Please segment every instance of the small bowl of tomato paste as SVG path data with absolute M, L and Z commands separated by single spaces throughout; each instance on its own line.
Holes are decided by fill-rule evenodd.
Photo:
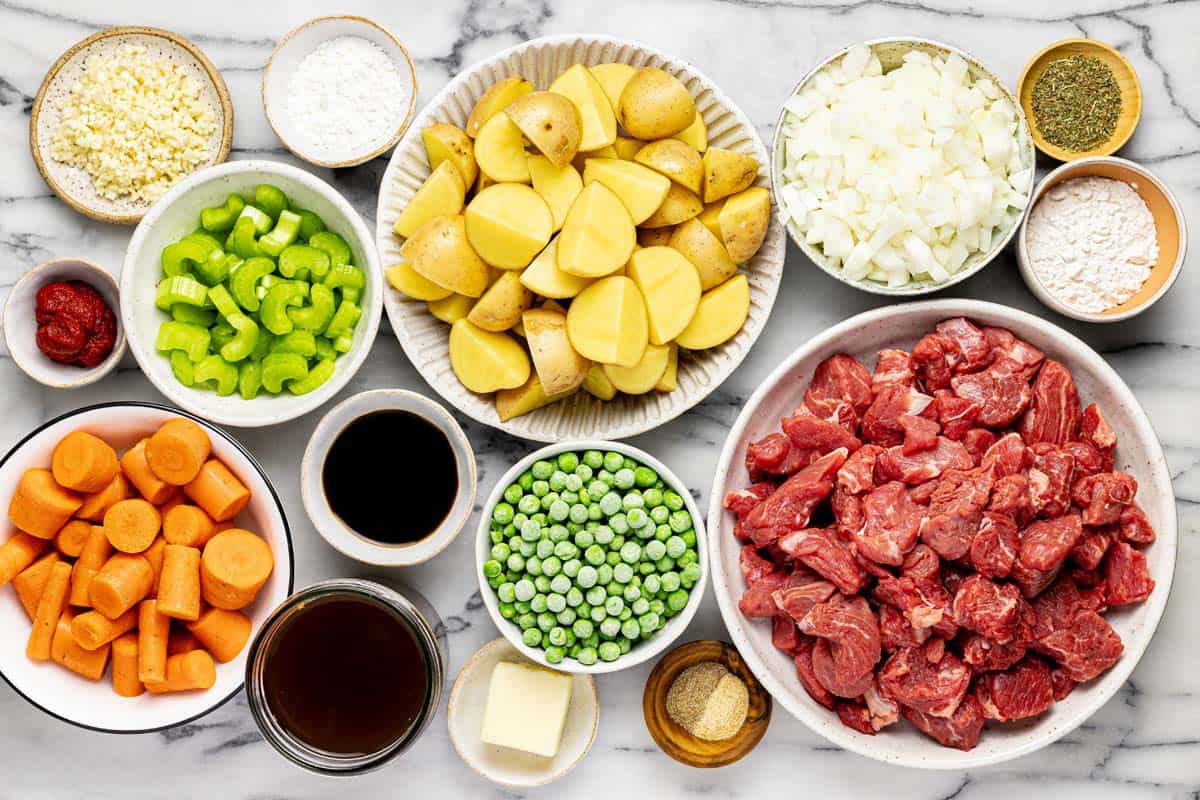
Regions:
M 63 258 L 43 263 L 26 273 L 12 288 L 4 307 L 3 330 L 7 347 L 18 367 L 37 382 L 50 387 L 72 389 L 93 383 L 111 372 L 124 354 L 126 342 L 119 311 L 119 291 L 115 279 L 102 267 L 81 258 Z

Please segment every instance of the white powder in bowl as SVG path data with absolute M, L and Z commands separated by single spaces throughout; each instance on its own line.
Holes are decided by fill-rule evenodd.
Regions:
M 356 36 L 341 36 L 324 42 L 303 58 L 289 80 L 286 102 L 286 112 L 295 130 L 294 145 L 309 156 L 324 161 L 343 161 L 360 157 L 387 142 L 402 122 L 409 102 L 410 89 L 403 80 L 397 66 L 384 50 L 369 40 Z

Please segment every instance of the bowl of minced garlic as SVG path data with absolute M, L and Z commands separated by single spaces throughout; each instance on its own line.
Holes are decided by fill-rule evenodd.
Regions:
M 769 724 L 772 706 L 771 699 L 731 644 L 713 640 L 702 640 L 688 643 L 672 650 L 658 662 L 647 680 L 643 696 L 643 711 L 648 730 L 661 749 L 676 760 L 694 767 L 719 767 L 735 762 L 751 751 L 761 739 Z

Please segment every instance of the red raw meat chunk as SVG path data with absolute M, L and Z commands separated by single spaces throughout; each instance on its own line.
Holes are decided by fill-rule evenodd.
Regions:
M 1012 642 L 1001 644 L 975 633 L 969 633 L 962 644 L 963 660 L 977 673 L 1006 670 L 1023 658 L 1027 650 L 1024 645 Z
M 1007 329 L 996 327 L 983 327 L 982 331 L 991 349 L 991 357 L 994 362 L 1003 358 L 1007 358 L 1016 364 L 1023 378 L 1028 380 L 1033 378 L 1044 359 L 1042 352 L 1026 342 L 1017 338 Z
M 912 387 L 915 378 L 910 359 L 910 354 L 906 351 L 895 349 L 883 349 L 877 354 L 875 367 L 871 380 L 873 393 L 877 394 L 886 384 L 897 384 L 907 387 Z
M 865 441 L 888 447 L 901 444 L 904 439 L 904 432 L 899 419 L 904 416 L 920 416 L 931 410 L 934 401 L 933 397 L 901 384 L 888 384 L 882 387 L 862 418 L 861 435 Z
M 866 583 L 867 576 L 855 559 L 853 552 L 829 529 L 811 528 L 794 531 L 779 539 L 778 544 L 782 552 L 792 558 L 797 559 L 836 585 L 839 590 L 848 595 L 857 594 Z
M 837 700 L 835 707 L 835 711 L 842 724 L 860 733 L 872 736 L 877 732 L 871 721 L 871 715 L 866 705 L 855 701 Z
M 1145 555 L 1125 542 L 1116 542 L 1110 550 L 1104 562 L 1104 570 L 1106 597 L 1109 605 L 1121 605 L 1140 602 L 1149 597 L 1155 586 L 1155 581 L 1150 576 Z
M 847 451 L 839 449 L 822 457 L 789 478 L 770 496 L 757 505 L 745 519 L 746 531 L 759 546 L 774 542 L 788 532 L 803 529 L 808 523 L 815 508 L 833 491 L 833 477 L 845 461 Z
M 1011 517 L 1020 525 L 1025 524 L 1035 516 L 1035 510 L 1031 494 L 1029 478 L 1022 474 L 1004 476 L 994 483 L 988 509 Z
M 1080 403 L 1076 387 L 1069 371 L 1062 364 L 1048 359 L 1043 365 L 1033 385 L 1033 395 L 1029 409 L 1019 423 L 1019 431 L 1027 444 L 1046 442 L 1059 445 L 1076 438 L 1080 412 Z
M 880 604 L 879 609 L 879 621 L 882 649 L 890 653 L 903 647 L 917 647 L 923 644 L 929 637 L 929 628 L 915 628 L 902 613 L 890 604 Z
M 1062 568 L 1061 564 L 1053 568 L 1046 570 L 1035 569 L 1027 566 L 1023 563 L 1018 554 L 1008 578 L 1019 586 L 1022 594 L 1027 599 L 1036 597 L 1048 587 L 1058 575 Z
M 1007 643 L 1017 639 L 1023 601 L 1017 588 L 1011 584 L 994 582 L 976 573 L 965 580 L 955 595 L 952 606 L 955 619 L 958 625 L 978 633 L 997 643 Z
M 770 575 L 783 575 L 782 571 L 778 565 L 760 555 L 757 549 L 752 545 L 744 545 L 739 552 L 739 566 L 744 579 L 748 585 L 752 585 Z
M 1080 539 L 1072 549 L 1069 556 L 1074 563 L 1085 570 L 1095 570 L 1100 566 L 1109 548 L 1115 539 L 1115 532 L 1109 527 L 1094 529 L 1085 529 Z
M 974 695 L 967 695 L 951 717 L 943 718 L 923 713 L 909 707 L 902 706 L 901 711 L 905 719 L 926 734 L 944 746 L 966 751 L 972 750 L 977 744 L 984 725 L 983 711 Z
M 910 359 L 914 372 L 926 392 L 932 392 L 941 389 L 949 389 L 956 357 L 954 343 L 938 333 L 930 333 L 919 340 L 913 349 Z
M 803 637 L 793 658 L 799 681 L 813 700 L 828 709 L 833 710 L 835 706 L 835 697 L 818 681 L 813 664 L 813 654 L 817 640 L 807 637 Z
M 1057 517 L 1066 513 L 1070 506 L 1070 489 L 1073 472 L 1073 457 L 1066 451 L 1050 444 L 1038 443 L 1029 448 L 1032 455 L 1032 465 L 1028 471 L 1030 486 L 1030 496 L 1037 514 L 1044 517 Z
M 968 469 L 974 466 L 974 461 L 961 443 L 938 436 L 936 448 L 913 455 L 905 455 L 900 446 L 890 447 L 878 457 L 876 468 L 876 478 L 880 481 L 899 480 L 908 484 L 916 484 L 923 483 L 939 476 L 947 469 Z
M 975 425 L 979 412 L 979 404 L 958 396 L 947 390 L 936 390 L 935 395 L 935 403 L 937 418 L 943 429 L 946 437 L 955 440 L 962 440 Z
M 840 485 L 836 485 L 830 499 L 830 506 L 836 521 L 836 527 L 838 532 L 843 539 L 849 541 L 862 527 L 865 521 L 862 505 L 862 498 L 849 492 Z
M 860 596 L 850 597 L 835 595 L 828 600 L 814 607 L 800 624 L 801 632 L 821 638 L 813 652 L 813 668 L 818 681 L 834 695 L 849 699 L 857 698 L 872 684 L 874 667 L 881 657 L 880 635 L 877 620 L 866 599 Z
M 1083 523 L 1090 526 L 1099 526 L 1118 523 L 1123 510 L 1132 504 L 1137 491 L 1137 481 L 1129 474 L 1118 472 L 1106 472 L 1084 477 L 1074 482 L 1071 488 L 1071 498 L 1075 504 L 1081 507 Z
M 991 672 L 981 677 L 976 685 L 976 694 L 986 718 L 1002 722 L 1033 717 L 1044 713 L 1054 702 L 1053 680 L 1050 669 L 1045 662 L 1035 656 L 1027 656 L 1011 668 L 1001 672 Z
M 1094 446 L 1082 441 L 1072 441 L 1063 444 L 1061 449 L 1072 457 L 1074 467 L 1073 476 L 1076 480 L 1082 477 L 1102 472 L 1111 471 L 1111 459 L 1106 459 Z
M 841 419 L 845 413 L 844 408 L 848 407 L 854 411 L 853 420 L 859 419 L 872 402 L 871 376 L 864 366 L 848 354 L 837 354 L 818 364 L 804 397 L 804 404 L 818 417 L 828 420 Z
M 981 464 L 984 468 L 989 470 L 994 481 L 1020 473 L 1033 462 L 1033 453 L 1024 443 L 1019 434 L 1009 433 L 996 440 L 984 453 Z
M 898 608 L 916 629 L 937 629 L 952 636 L 954 626 L 950 609 L 951 598 L 942 583 L 938 556 L 930 547 L 918 544 L 906 558 L 899 578 L 879 578 L 873 594 L 879 602 Z
M 944 559 L 951 560 L 960 559 L 968 553 L 978 528 L 982 511 L 988 500 L 992 480 L 985 470 L 947 470 L 939 480 L 929 503 L 928 517 L 921 524 L 920 538 Z
M 1051 676 L 1054 701 L 1059 702 L 1066 698 L 1076 687 L 1077 683 L 1068 676 L 1063 668 L 1056 666 L 1051 671 Z
M 996 434 L 985 428 L 970 428 L 961 440 L 976 466 L 980 465 L 986 452 L 997 440 Z
M 839 470 L 837 474 L 837 484 L 851 494 L 856 495 L 866 493 L 874 487 L 874 474 L 877 458 L 883 451 L 882 447 L 872 444 L 866 444 L 850 455 Z
M 884 695 L 875 681 L 864 693 L 863 699 L 871 715 L 871 725 L 878 730 L 898 722 L 900 714 L 900 705 Z
M 986 510 L 981 516 L 977 532 L 971 542 L 968 555 L 971 564 L 979 574 L 992 578 L 1006 578 L 1010 572 L 1020 546 L 1020 539 L 1018 525 L 1009 515 Z
M 1052 585 L 1031 602 L 1035 620 L 1031 637 L 1036 641 L 1063 627 L 1069 625 L 1074 616 L 1082 607 L 1079 590 L 1074 582 L 1066 576 L 1060 576 Z
M 909 415 L 903 415 L 897 420 L 904 434 L 902 449 L 903 455 L 913 455 L 936 447 L 939 433 L 941 428 L 938 422 L 928 418 Z
M 1097 405 L 1093 403 L 1083 410 L 1080 418 L 1079 429 L 1079 439 L 1095 448 L 1102 457 L 1102 466 L 1098 471 L 1111 471 L 1113 466 L 1113 452 L 1117 443 L 1117 437 Z
M 936 325 L 935 331 L 953 344 L 957 357 L 954 368 L 957 373 L 975 372 L 985 367 L 988 363 L 992 348 L 981 330 L 963 316 L 945 320 Z
M 763 500 L 776 490 L 775 484 L 768 482 L 758 482 L 740 490 L 732 491 L 726 494 L 724 501 L 724 507 L 732 512 L 739 518 L 747 515 Z
M 770 476 L 781 476 L 793 474 L 808 465 L 814 453 L 799 450 L 793 447 L 789 438 L 784 433 L 772 433 L 759 440 L 748 445 L 745 460 L 745 465 L 751 481 L 760 482 Z
M 1118 530 L 1120 539 L 1134 544 L 1145 545 L 1153 543 L 1156 538 L 1156 534 L 1147 516 L 1135 501 L 1123 509 L 1120 516 Z
M 778 610 L 798 623 L 805 618 L 810 610 L 816 605 L 822 603 L 834 594 L 836 588 L 832 583 L 822 580 L 813 580 L 797 585 L 788 585 L 774 591 L 772 596 Z
M 773 596 L 775 591 L 782 584 L 785 579 L 781 574 L 772 574 L 757 582 L 750 585 L 739 600 L 739 611 L 747 618 L 766 618 L 775 616 L 779 611 Z
M 1052 658 L 1060 665 L 1068 678 L 1081 683 L 1093 679 L 1111 667 L 1120 657 L 1123 651 L 1123 645 L 1119 637 L 1103 617 L 1092 611 L 1080 609 L 1067 624 L 1037 641 L 1036 648 Z
M 904 648 L 892 653 L 879 672 L 879 682 L 882 692 L 902 705 L 936 717 L 948 718 L 952 716 L 967 693 L 971 679 L 971 671 L 960 659 L 950 653 L 944 653 L 940 661 L 931 664 L 923 648 Z
M 800 645 L 800 635 L 795 620 L 785 614 L 777 614 L 772 619 L 772 643 L 776 648 L 789 653 L 793 651 Z
M 782 427 L 795 449 L 811 451 L 818 455 L 823 455 L 839 448 L 844 448 L 850 452 L 856 451 L 861 445 L 861 441 L 840 424 L 819 418 L 809 413 L 801 412 L 782 420 Z
M 976 420 L 982 427 L 1001 428 L 1008 426 L 1024 413 L 1030 406 L 1032 391 L 1028 382 L 1019 372 L 1019 367 L 1006 359 L 1002 359 L 983 371 L 954 377 L 951 382 L 954 393 L 959 397 L 976 405 L 978 409 Z
M 1021 544 L 1019 554 L 1019 560 L 1022 566 L 1032 570 L 1045 571 L 1058 568 L 1066 558 L 1082 535 L 1082 527 L 1079 515 L 1071 514 L 1049 520 L 1038 520 L 1032 523 L 1021 532 Z
M 871 491 L 862 499 L 863 526 L 852 534 L 859 553 L 871 560 L 883 564 L 899 566 L 904 562 L 904 557 L 916 544 L 922 517 L 922 508 L 910 500 L 904 485 L 898 482 L 890 482 Z

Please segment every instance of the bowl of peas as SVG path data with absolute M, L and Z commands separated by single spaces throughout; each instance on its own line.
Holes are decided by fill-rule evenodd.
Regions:
M 310 173 L 287 164 L 258 160 L 227 163 L 193 173 L 166 193 L 141 220 L 130 241 L 121 276 L 121 317 L 133 355 L 152 383 L 175 404 L 215 423 L 241 427 L 274 425 L 306 414 L 334 396 L 353 376 L 368 354 L 382 314 L 382 272 L 372 238 L 359 214 L 333 187 Z
M 476 547 L 478 580 L 488 613 L 506 638 L 531 659 L 562 671 L 577 673 L 615 672 L 656 657 L 684 631 L 700 604 L 709 577 L 702 514 L 682 482 L 661 462 L 638 448 L 618 442 L 584 440 L 553 444 L 531 454 L 513 466 L 498 482 L 483 508 Z

